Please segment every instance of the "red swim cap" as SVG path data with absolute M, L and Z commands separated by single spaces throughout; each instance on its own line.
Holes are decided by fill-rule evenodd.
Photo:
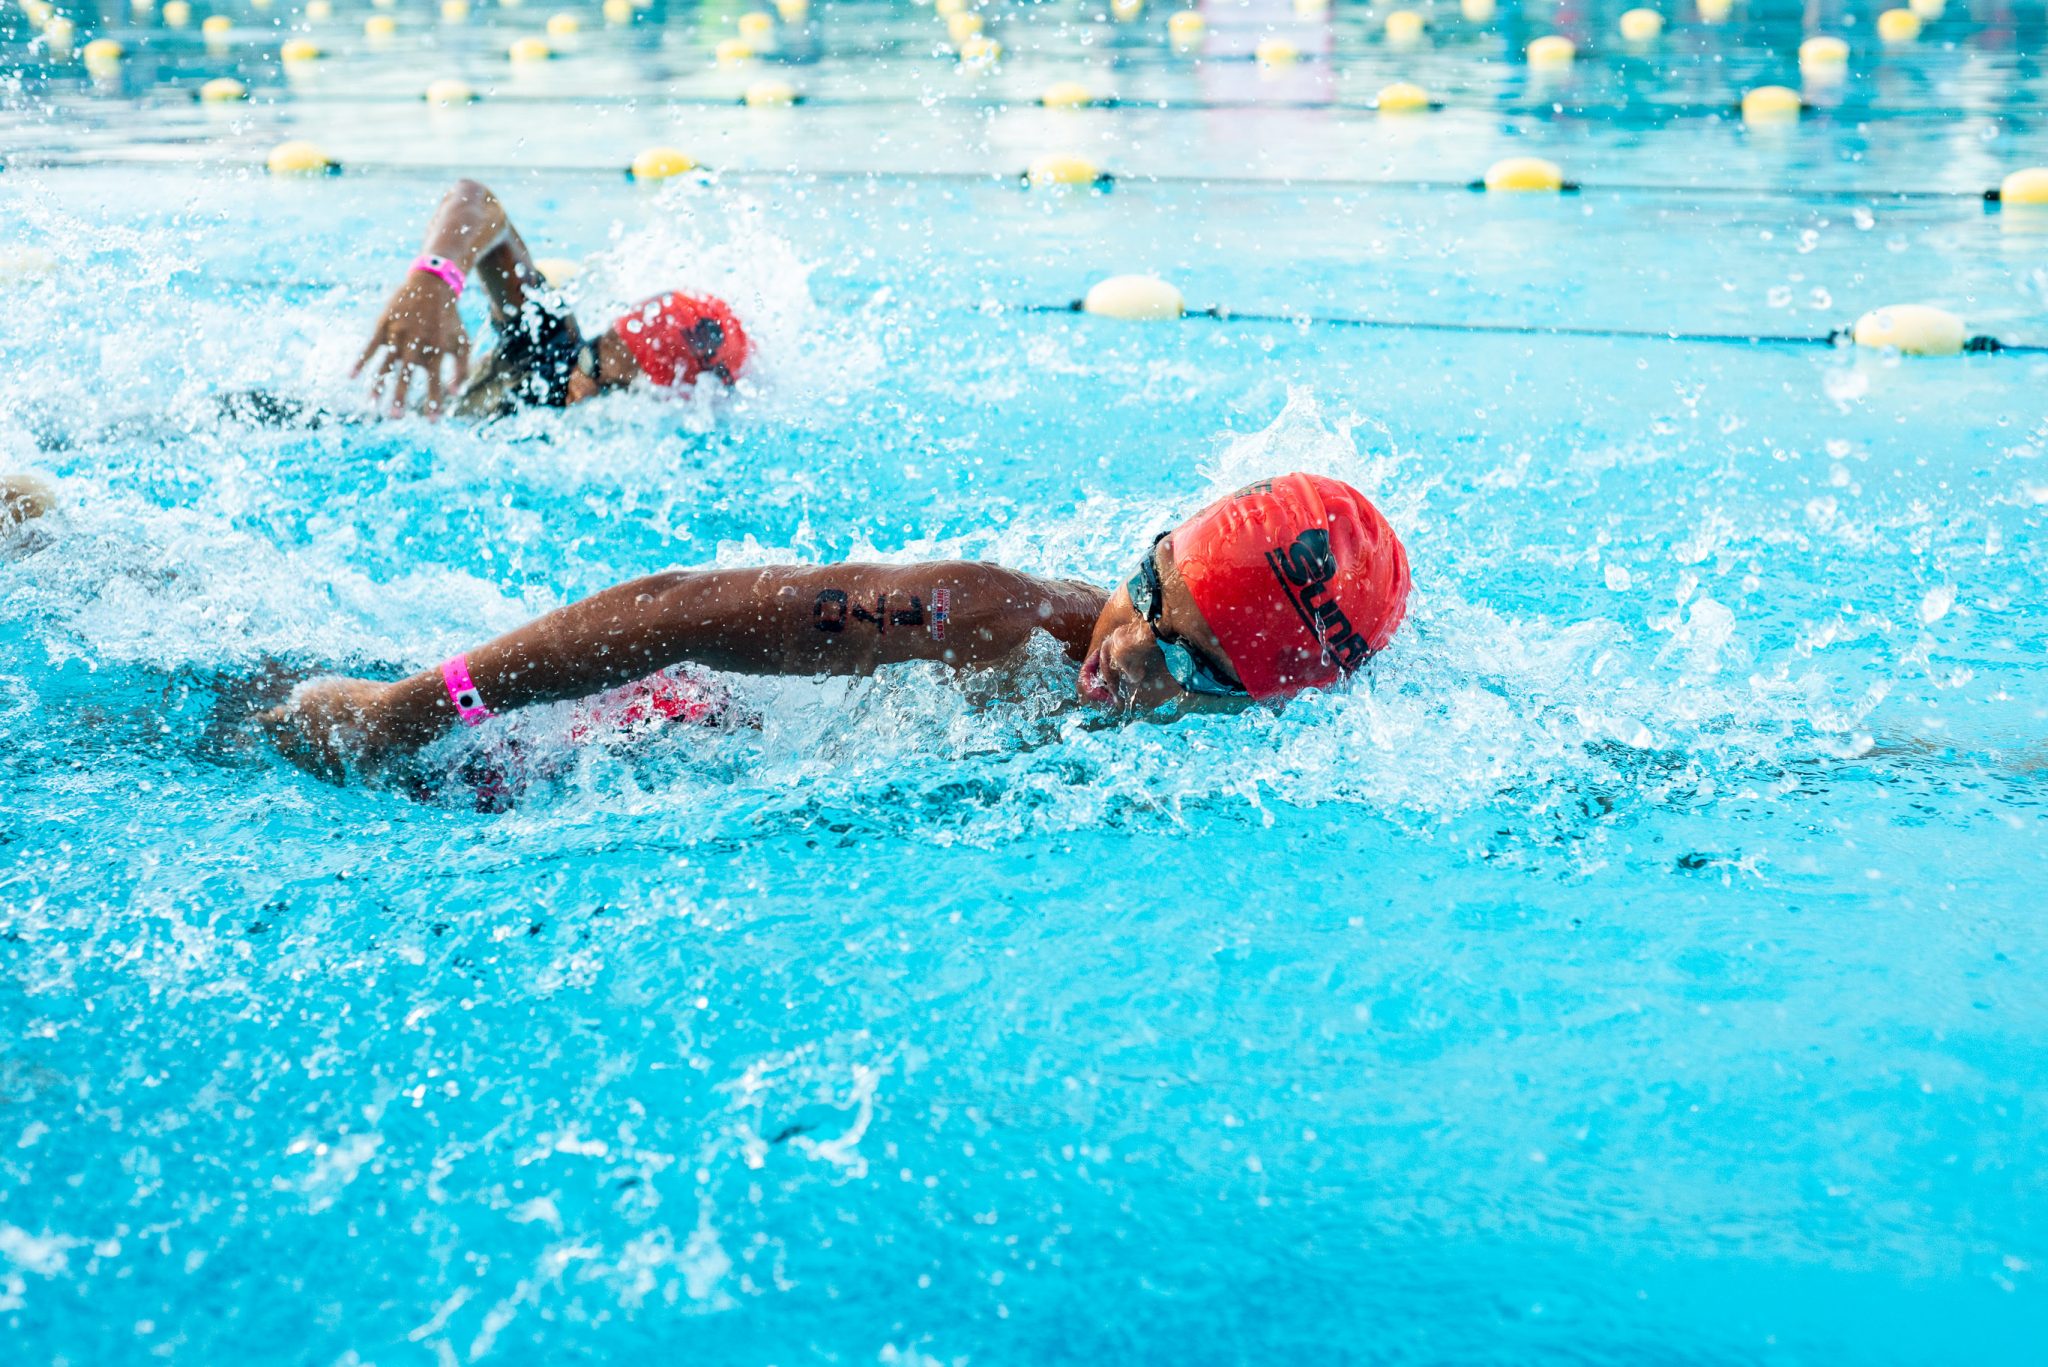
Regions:
M 1347 483 L 1295 472 L 1248 486 L 1196 514 L 1173 533 L 1171 546 L 1179 574 L 1247 690 L 1255 698 L 1276 698 L 1335 682 L 1388 643 L 1403 617 L 1411 580 L 1406 555 L 1391 526 L 1369 500 Z
M 749 353 L 749 344 L 745 331 L 727 304 L 713 297 L 669 292 L 642 302 L 615 321 L 614 329 L 644 373 L 660 386 L 691 383 L 708 370 L 730 384 L 737 378 Z

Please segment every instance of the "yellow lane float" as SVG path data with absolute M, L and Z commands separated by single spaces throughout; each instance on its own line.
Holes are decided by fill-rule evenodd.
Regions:
M 1928 306 L 1907 304 L 1890 306 L 1867 313 L 1856 322 L 1852 335 L 1856 345 L 1867 348 L 1895 350 L 1904 355 L 1938 357 L 1960 355 L 1967 337 L 1963 319 L 1944 310 Z
M 1745 93 L 1741 107 L 1742 117 L 1745 123 L 1753 126 L 1796 122 L 1800 118 L 1804 103 L 1798 92 L 1784 86 L 1768 85 L 1755 88 Z
M 2048 167 L 2036 167 L 2016 171 L 2005 177 L 2001 185 L 1999 198 L 2002 205 L 2033 206 L 2048 206 Z
M 1157 277 L 1146 275 L 1121 275 L 1102 280 L 1089 289 L 1082 303 L 1082 310 L 1094 315 L 1128 321 L 1159 321 L 1180 319 L 1186 314 L 1184 299 L 1178 289 Z
M 1077 154 L 1045 154 L 1033 160 L 1027 170 L 1025 178 L 1030 187 L 1043 189 L 1060 188 L 1093 187 L 1103 178 L 1102 170 L 1094 163 Z
M 1557 164 L 1542 158 L 1524 156 L 1503 159 L 1489 167 L 1482 183 L 1488 192 L 1555 193 L 1564 189 L 1564 179 L 1561 169 Z
M 768 78 L 751 83 L 744 92 L 743 98 L 746 105 L 753 108 L 784 108 L 794 105 L 799 97 L 795 87 L 778 79 Z
M 269 154 L 266 163 L 268 171 L 274 176 L 294 176 L 323 175 L 333 171 L 335 164 L 322 148 L 308 140 L 291 140 L 276 145 Z
M 1626 42 L 1634 44 L 1646 44 L 1656 41 L 1661 35 L 1665 26 L 1665 20 L 1659 11 L 1646 8 L 1635 8 L 1624 12 L 1620 17 L 1618 25 L 1620 34 Z
M 1432 101 L 1427 91 L 1418 85 L 1406 82 L 1396 82 L 1383 87 L 1375 99 L 1375 110 L 1381 114 L 1403 114 L 1429 111 Z
M 684 152 L 669 146 L 658 146 L 645 149 L 635 156 L 628 173 L 634 181 L 657 182 L 685 174 L 695 170 L 698 164 Z

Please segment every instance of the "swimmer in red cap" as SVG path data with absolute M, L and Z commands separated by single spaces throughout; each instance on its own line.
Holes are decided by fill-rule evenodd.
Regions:
M 750 343 L 740 322 L 723 300 L 671 291 L 637 304 L 596 337 L 587 338 L 544 281 L 498 199 L 483 185 L 465 178 L 446 194 L 429 225 L 421 251 L 388 301 L 352 373 L 369 373 L 371 394 L 387 415 L 397 417 L 417 402 L 424 413 L 491 419 L 525 407 L 564 407 L 645 378 L 660 387 L 688 385 L 709 374 L 730 385 L 743 373 Z M 497 343 L 472 366 L 458 301 L 473 274 L 487 292 Z
M 1217 502 L 1138 550 L 1126 582 L 1113 591 L 969 562 L 795 566 L 661 573 L 604 590 L 406 679 L 390 682 L 331 677 L 311 680 L 260 721 L 275 744 L 294 762 L 333 779 L 353 768 L 373 770 L 460 725 L 483 725 L 497 713 L 545 702 L 586 697 L 679 664 L 760 675 L 869 675 L 890 664 L 932 660 L 961 668 L 997 668 L 1019 660 L 1034 634 L 1047 632 L 1079 667 L 1078 695 L 1094 706 L 1134 715 L 1194 700 L 1278 700 L 1339 682 L 1386 645 L 1403 619 L 1410 583 L 1405 550 L 1381 513 L 1355 488 L 1327 477 L 1293 473 L 1252 485 Z

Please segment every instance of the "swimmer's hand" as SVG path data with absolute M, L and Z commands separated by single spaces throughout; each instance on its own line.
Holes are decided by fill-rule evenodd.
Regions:
M 428 417 L 438 417 L 448 399 L 460 391 L 468 377 L 469 340 L 458 310 L 455 293 L 440 277 L 416 270 L 395 290 L 376 323 L 372 337 L 350 372 L 359 378 L 374 361 L 369 388 L 372 401 L 393 419 L 405 413 L 414 397 L 419 372 L 424 372 L 425 392 L 422 410 Z
M 344 782 L 350 769 L 374 769 L 393 747 L 387 728 L 381 725 L 384 699 L 393 685 L 374 681 L 332 676 L 310 680 L 297 688 L 286 703 L 257 716 L 257 725 L 271 744 L 290 762 L 330 782 Z

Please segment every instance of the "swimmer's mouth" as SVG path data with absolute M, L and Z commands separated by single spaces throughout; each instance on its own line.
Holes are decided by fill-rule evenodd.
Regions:
M 1104 679 L 1101 664 L 1100 651 L 1089 653 L 1081 668 L 1079 683 L 1080 693 L 1085 701 L 1098 707 L 1113 708 L 1119 705 L 1118 692 Z

